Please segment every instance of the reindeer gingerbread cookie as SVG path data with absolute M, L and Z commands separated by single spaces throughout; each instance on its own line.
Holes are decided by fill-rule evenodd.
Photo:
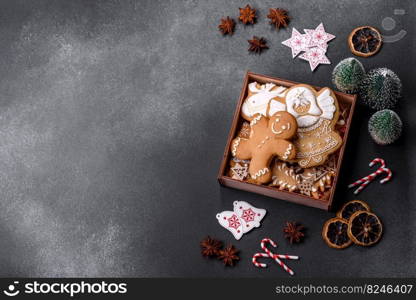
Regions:
M 293 140 L 297 150 L 297 154 L 295 160 L 302 168 L 308 168 L 324 164 L 330 154 L 338 150 L 342 143 L 342 138 L 334 129 L 339 117 L 339 108 L 337 100 L 332 90 L 328 88 L 323 88 L 317 93 L 313 87 L 303 84 L 299 84 L 291 87 L 286 91 L 284 99 L 273 100 L 273 107 L 271 103 L 267 114 L 273 114 L 277 112 L 286 111 L 296 118 L 298 127 L 296 138 Z
M 296 156 L 296 150 L 294 144 L 288 141 L 297 133 L 297 123 L 295 118 L 287 112 L 282 111 L 275 114 L 269 118 L 261 114 L 255 114 L 250 124 L 250 132 L 249 139 L 238 137 L 233 140 L 231 144 L 231 153 L 233 157 L 244 160 L 251 159 L 249 167 L 249 172 L 251 179 L 260 184 L 266 183 L 270 181 L 272 177 L 269 167 L 272 159 L 275 155 L 282 161 L 293 160 Z
M 251 82 L 248 86 L 248 94 L 242 106 L 241 110 L 243 118 L 251 122 L 255 114 L 259 114 L 267 116 L 267 112 L 272 99 L 277 99 L 284 96 L 285 92 L 288 89 L 282 86 L 278 86 L 272 83 L 267 83 L 262 85 L 256 82 Z

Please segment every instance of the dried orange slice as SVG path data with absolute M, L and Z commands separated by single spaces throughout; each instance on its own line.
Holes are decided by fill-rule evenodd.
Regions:
M 366 211 L 358 211 L 351 215 L 349 222 L 348 229 L 348 235 L 352 241 L 356 244 L 363 246 L 369 246 L 374 244 L 378 242 L 381 237 L 382 233 L 382 224 L 378 217 L 373 213 Z
M 369 26 L 362 26 L 354 29 L 349 35 L 348 42 L 350 49 L 353 54 L 358 56 L 365 57 L 371 56 L 375 54 L 379 51 L 382 44 L 382 36 L 380 32 L 376 28 Z
M 352 214 L 358 211 L 370 211 L 370 208 L 367 203 L 364 202 L 360 200 L 352 200 L 343 205 L 343 206 L 337 213 L 337 217 L 342 218 L 348 221 Z
M 323 227 L 322 233 L 322 237 L 329 247 L 338 249 L 342 249 L 348 247 L 352 242 L 348 235 L 348 222 L 341 218 L 333 218 L 326 221 Z

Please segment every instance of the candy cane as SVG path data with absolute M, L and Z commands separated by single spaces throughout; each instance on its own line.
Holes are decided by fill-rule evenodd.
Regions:
M 268 243 L 270 243 L 273 247 L 277 247 L 277 244 L 272 240 L 268 238 L 266 238 L 261 241 L 261 248 L 266 252 L 268 256 L 271 256 L 283 259 L 289 259 L 296 260 L 300 258 L 298 256 L 286 255 L 278 254 L 274 254 L 267 248 L 265 244 Z
M 369 165 L 371 167 L 377 162 L 381 164 L 381 167 L 377 170 L 369 175 L 362 178 L 356 181 L 348 186 L 350 188 L 361 184 L 365 182 L 370 180 L 370 181 L 374 179 L 377 175 L 382 173 L 381 169 L 384 168 L 385 168 L 385 162 L 383 159 L 379 158 L 376 158 L 372 160 Z
M 359 184 L 360 184 L 359 188 L 353 192 L 355 193 L 353 194 L 357 194 L 363 189 L 378 175 L 384 172 L 385 172 L 383 168 L 381 168 L 367 176 L 362 179 L 361 179 L 350 185 L 349 184 L 349 188 L 350 188 Z M 357 183 L 358 182 L 360 183 Z
M 287 272 L 291 275 L 294 275 L 294 272 L 289 268 L 276 256 L 267 248 L 265 244 L 268 243 L 270 243 L 273 247 L 277 247 L 276 243 L 272 240 L 268 238 L 266 238 L 261 241 L 261 248 L 272 258 Z
M 254 264 L 258 264 L 261 267 L 266 267 L 267 265 L 263 263 L 259 263 L 257 262 L 257 258 L 261 258 L 262 257 L 267 258 L 265 257 L 270 257 L 269 254 L 265 253 L 257 253 L 253 255 L 253 262 Z M 277 254 L 273 254 L 273 256 L 272 258 L 276 257 L 280 259 L 296 260 L 300 258 L 297 256 Z
M 382 168 L 386 167 L 385 166 L 385 161 L 383 159 L 379 158 L 376 158 L 372 160 L 369 165 L 371 167 L 376 163 L 380 163 Z
M 387 177 L 383 178 L 385 179 L 380 180 L 381 185 L 382 184 L 391 180 L 392 176 L 392 173 L 390 169 L 389 168 L 385 168 L 384 166 L 383 170 L 388 174 Z
M 373 181 L 376 176 L 382 173 L 387 173 L 387 177 L 381 180 L 380 179 L 380 183 L 384 183 L 390 180 L 392 176 L 392 173 L 390 169 L 385 167 L 385 162 L 383 159 L 379 158 L 375 158 L 370 162 L 369 166 L 371 167 L 376 163 L 380 163 L 381 166 L 374 172 L 362 178 L 357 180 L 348 186 L 348 188 L 350 188 L 359 185 L 359 186 L 354 192 L 354 194 L 358 194 L 361 191 L 372 181 Z
M 262 263 L 257 262 L 257 258 L 264 257 L 269 257 L 269 255 L 265 253 L 255 253 L 253 256 L 252 260 L 253 264 L 257 267 L 266 268 L 268 264 Z
M 270 243 L 273 247 L 277 247 L 276 243 L 272 240 L 268 238 L 264 238 L 261 242 L 260 247 L 267 253 L 255 253 L 253 256 L 252 261 L 255 266 L 263 268 L 267 267 L 267 264 L 257 262 L 257 259 L 261 257 L 268 257 L 273 259 L 287 272 L 291 275 L 294 275 L 294 272 L 282 262 L 279 258 L 286 259 L 299 259 L 299 257 L 297 256 L 287 255 L 275 254 L 270 251 L 266 246 L 266 243 Z

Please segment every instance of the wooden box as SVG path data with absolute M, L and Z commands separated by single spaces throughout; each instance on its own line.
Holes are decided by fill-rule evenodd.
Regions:
M 266 185 L 260 185 L 234 179 L 228 176 L 227 173 L 229 166 L 229 162 L 231 158 L 230 149 L 231 142 L 237 133 L 236 131 L 244 120 L 240 113 L 243 102 L 247 95 L 248 87 L 249 83 L 255 81 L 262 84 L 270 82 L 280 86 L 290 87 L 299 83 L 278 78 L 271 77 L 253 73 L 247 72 L 244 81 L 241 93 L 237 104 L 227 142 L 221 164 L 218 176 L 218 180 L 221 185 L 237 189 L 251 192 L 300 204 L 318 208 L 325 210 L 330 210 L 333 200 L 343 158 L 352 118 L 354 112 L 356 100 L 356 95 L 352 95 L 334 91 L 340 107 L 348 108 L 348 115 L 346 118 L 346 123 L 345 132 L 343 138 L 343 143 L 337 153 L 336 175 L 328 196 L 324 199 L 315 199 L 311 197 L 294 192 L 290 192 Z M 313 86 L 316 90 L 320 90 L 320 87 Z

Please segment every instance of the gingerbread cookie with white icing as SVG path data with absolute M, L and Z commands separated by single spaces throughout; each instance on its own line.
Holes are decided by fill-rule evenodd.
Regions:
M 249 138 L 250 132 L 250 123 L 245 121 L 246 122 L 243 122 L 237 135 L 239 137 L 245 138 Z
M 256 82 L 251 82 L 248 86 L 248 94 L 242 105 L 241 112 L 243 118 L 249 121 L 253 120 L 254 115 L 259 114 L 270 117 L 272 115 L 266 115 L 269 108 L 269 104 L 272 99 L 278 99 L 279 97 L 283 97 L 287 89 L 282 86 L 278 86 L 272 83 L 267 83 L 262 85 Z
M 286 91 L 284 99 L 280 104 L 274 106 L 274 110 L 269 112 L 282 111 L 286 111 L 295 117 L 297 122 L 298 128 L 296 138 L 293 140 L 297 150 L 297 155 L 295 161 L 303 168 L 307 168 L 324 164 L 330 154 L 338 150 L 342 143 L 342 138 L 334 129 L 339 117 L 339 106 L 335 95 L 332 90 L 328 88 L 324 88 L 317 92 L 313 87 L 304 84 L 300 84 L 291 87 Z
M 321 199 L 325 192 L 331 188 L 335 175 L 335 171 L 325 171 L 322 165 L 317 167 L 309 168 L 305 169 L 303 173 L 299 175 L 301 179 L 302 184 L 300 186 L 300 192 L 306 195 L 311 196 L 316 199 Z
M 315 199 L 322 199 L 331 187 L 335 176 L 335 168 L 329 159 L 325 164 L 321 166 L 303 169 L 296 165 L 289 165 L 288 163 L 280 161 L 277 158 L 272 165 L 272 182 L 269 186 L 274 186 L 282 190 L 286 190 L 290 192 L 297 192 L 314 198 Z
M 248 160 L 241 160 L 234 157 L 234 158 L 230 160 L 229 170 L 228 174 L 232 179 L 236 179 L 242 181 L 248 178 L 249 176 L 248 170 L 249 168 L 250 161 Z
M 285 162 L 280 161 L 276 159 L 272 167 L 272 180 L 271 186 L 275 186 L 279 188 L 279 190 L 287 190 L 291 192 L 298 191 L 302 180 L 301 176 L 296 173 L 293 167 L 289 167 Z
M 239 137 L 235 138 L 231 144 L 231 153 L 233 157 L 244 160 L 251 159 L 249 167 L 250 178 L 256 182 L 261 184 L 269 182 L 272 176 L 269 166 L 273 157 L 277 156 L 282 160 L 293 160 L 296 156 L 296 150 L 294 145 L 289 140 L 297 133 L 297 123 L 295 118 L 290 114 L 286 112 L 279 112 L 269 118 L 257 113 L 250 123 L 250 135 L 248 139 Z

